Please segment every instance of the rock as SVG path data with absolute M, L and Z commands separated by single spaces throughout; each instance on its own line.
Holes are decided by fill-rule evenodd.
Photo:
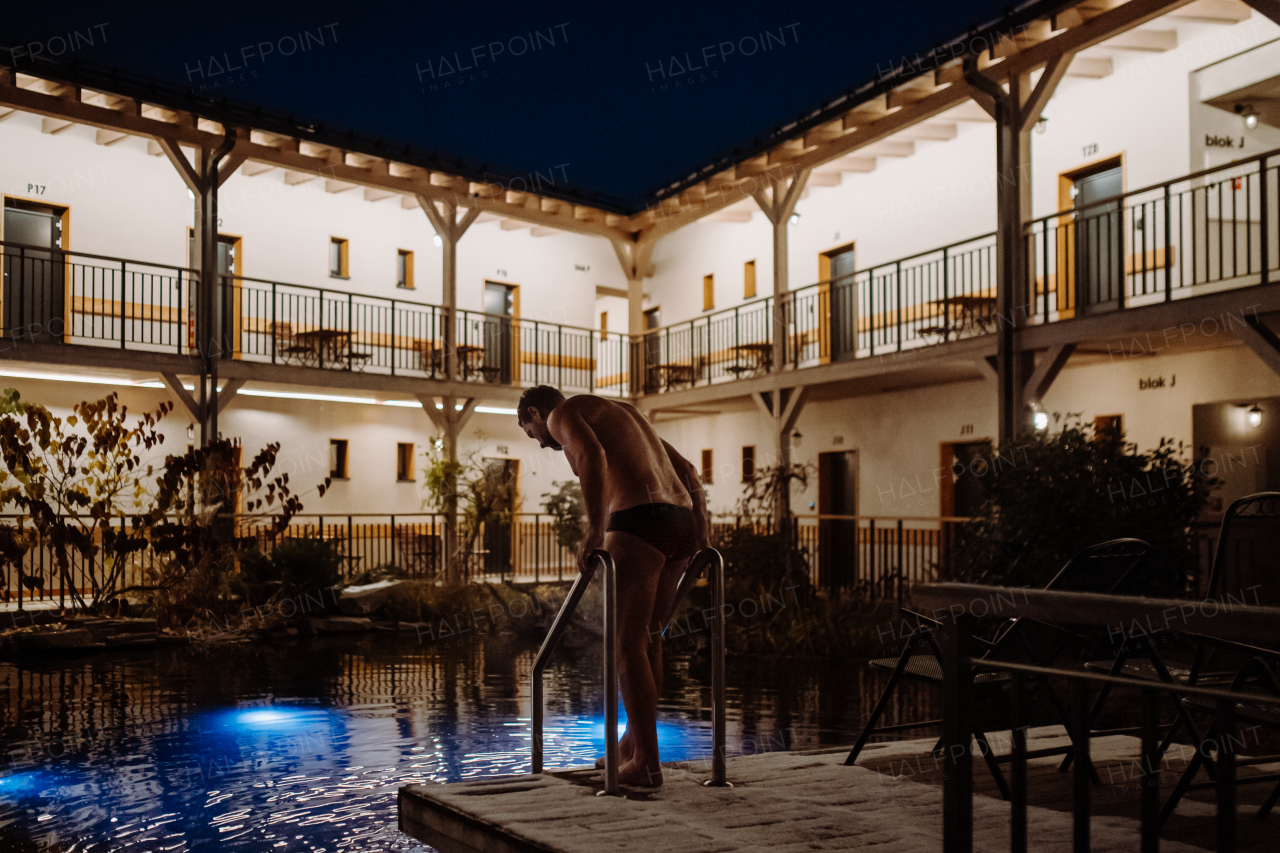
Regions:
M 19 650 L 26 653 L 64 651 L 95 648 L 100 646 L 94 639 L 92 632 L 85 629 L 72 629 L 61 631 L 49 631 L 25 633 L 14 635 L 12 639 Z
M 373 630 L 373 626 L 370 619 L 362 617 L 342 616 L 330 616 L 326 617 L 313 617 L 307 620 L 313 632 L 323 634 L 335 634 L 365 632 Z
M 105 643 L 111 647 L 133 647 L 152 646 L 156 645 L 156 634 L 125 633 L 107 637 Z
M 385 580 L 376 583 L 346 588 L 337 599 L 338 607 L 345 615 L 367 615 L 375 612 L 402 593 L 401 586 L 407 582 L 400 580 Z

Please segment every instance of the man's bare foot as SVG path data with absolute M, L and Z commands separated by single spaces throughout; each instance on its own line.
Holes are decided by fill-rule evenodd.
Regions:
M 635 749 L 633 740 L 629 736 L 629 734 L 624 734 L 619 743 L 619 750 L 620 764 L 624 765 L 633 759 Z M 606 761 L 602 755 L 595 763 L 596 769 L 604 769 Z
M 660 788 L 663 784 L 663 776 L 660 764 L 655 762 L 651 771 L 642 759 L 634 758 L 632 760 L 624 763 L 619 772 L 619 784 L 639 788 Z

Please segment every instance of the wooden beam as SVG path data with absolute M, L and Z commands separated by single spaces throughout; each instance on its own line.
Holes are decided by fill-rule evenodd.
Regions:
M 561 233 L 559 229 L 545 226 L 531 226 L 531 235 L 535 237 L 542 237 L 555 235 Z
M 915 143 L 911 141 L 883 140 L 860 148 L 858 152 L 861 155 L 875 157 L 905 157 L 912 156 L 915 152 Z
M 1091 79 L 1101 79 L 1111 75 L 1113 71 L 1113 60 L 1109 57 L 1097 57 L 1075 56 L 1066 70 L 1067 76 Z
M 95 134 L 95 140 L 96 144 L 104 146 L 111 146 L 129 137 L 127 133 L 98 129 Z
M 896 138 L 907 140 L 919 140 L 942 141 L 954 139 L 958 134 L 957 124 L 948 122 L 926 122 L 907 127 L 895 134 Z
M 287 185 L 296 186 L 317 179 L 320 175 L 290 170 L 286 170 L 284 180 Z
M 1028 402 L 1037 403 L 1041 401 L 1077 347 L 1073 342 L 1051 346 L 1024 385 L 1024 397 Z
M 1144 52 L 1164 52 L 1175 49 L 1178 43 L 1176 30 L 1158 30 L 1134 29 L 1116 35 L 1102 44 L 1103 47 Z
M 1252 12 L 1248 5 L 1240 0 L 1198 0 L 1170 13 L 1171 17 L 1214 23 L 1231 25 L 1248 19 Z
M 823 165 L 833 166 L 843 172 L 859 172 L 863 173 L 875 171 L 876 165 L 875 158 L 867 157 L 846 156 L 840 158 L 834 159 Z
M 816 171 L 811 174 L 809 181 L 809 186 L 820 186 L 824 187 L 839 186 L 842 180 L 842 174 L 838 171 Z
M 1245 318 L 1245 323 L 1240 338 L 1264 363 L 1275 374 L 1280 377 L 1280 337 L 1257 316 L 1250 318 Z
M 217 393 L 217 408 L 219 415 L 223 411 L 230 402 L 236 398 L 238 390 L 245 384 L 246 380 L 241 378 L 227 379 L 222 387 Z
M 376 202 L 398 195 L 392 191 L 369 188 L 365 188 L 363 192 L 364 199 L 369 202 Z
M 45 117 L 41 123 L 41 132 L 46 134 L 55 135 L 63 132 L 73 126 L 74 122 Z
M 168 389 L 175 398 L 189 413 L 196 422 L 203 422 L 203 408 L 186 389 L 175 373 L 163 372 L 161 375 Z
M 336 194 L 356 188 L 356 184 L 335 180 L 326 180 L 324 186 L 326 193 Z
M 1280 25 L 1280 0 L 1246 0 L 1247 4 L 1278 25 Z
M 277 167 L 266 164 L 251 162 L 246 162 L 241 169 L 241 174 L 252 177 L 272 171 Z

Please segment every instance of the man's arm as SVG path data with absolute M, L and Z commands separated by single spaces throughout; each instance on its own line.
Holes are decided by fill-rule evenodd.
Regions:
M 662 440 L 663 446 L 682 484 L 692 499 L 695 518 L 695 529 L 700 549 L 709 546 L 710 524 L 706 506 L 705 493 L 700 480 L 700 473 L 697 468 L 666 441 Z
M 579 553 L 579 567 L 584 570 L 586 556 L 603 544 L 605 520 L 604 515 L 604 488 L 606 457 L 604 450 L 594 432 L 577 411 L 568 405 L 562 405 L 553 411 L 547 423 L 548 430 L 561 445 L 572 470 L 579 478 L 588 517 L 588 529 Z

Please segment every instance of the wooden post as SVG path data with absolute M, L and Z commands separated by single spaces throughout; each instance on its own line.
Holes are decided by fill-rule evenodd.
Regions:
M 969 660 L 974 617 L 967 613 L 960 613 L 956 619 L 953 630 L 942 632 L 943 699 L 943 726 L 942 747 L 945 751 L 944 765 L 946 769 L 943 785 L 943 853 L 973 853 L 973 793 L 970 716 L 972 705 L 973 668 Z

